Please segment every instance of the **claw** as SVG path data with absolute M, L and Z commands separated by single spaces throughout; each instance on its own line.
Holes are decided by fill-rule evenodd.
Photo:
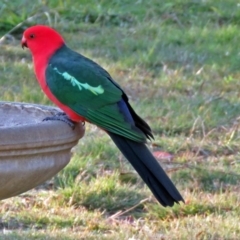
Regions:
M 62 121 L 66 123 L 74 130 L 75 126 L 75 122 L 74 122 L 70 119 L 69 118 L 65 113 L 61 112 L 57 113 L 56 115 L 44 118 L 43 121 L 48 121 L 55 120 Z

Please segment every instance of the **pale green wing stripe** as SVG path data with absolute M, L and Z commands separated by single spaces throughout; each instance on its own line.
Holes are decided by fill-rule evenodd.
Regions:
M 70 81 L 73 87 L 77 86 L 79 90 L 83 90 L 81 89 L 83 88 L 90 91 L 94 94 L 96 95 L 103 94 L 104 92 L 104 90 L 102 86 L 100 85 L 96 87 L 94 87 L 90 85 L 87 83 L 82 83 L 72 76 L 66 72 L 63 72 L 63 73 L 58 70 L 57 67 L 54 67 L 53 70 L 55 71 L 60 75 L 66 80 Z

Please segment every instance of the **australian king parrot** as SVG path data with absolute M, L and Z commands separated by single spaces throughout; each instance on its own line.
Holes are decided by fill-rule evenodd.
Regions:
M 142 118 L 138 116 L 130 104 L 127 96 L 119 84 L 115 82 L 108 72 L 95 62 L 84 56 L 70 49 L 66 44 L 62 36 L 55 29 L 42 25 L 36 25 L 25 30 L 21 41 L 22 47 L 27 47 L 31 51 L 34 67 L 36 77 L 43 91 L 52 102 L 65 112 L 69 119 L 74 122 L 85 121 L 96 125 L 107 133 L 122 153 L 138 173 L 162 206 L 171 206 L 184 200 L 172 182 L 151 153 L 146 144 L 147 139 L 154 138 L 150 127 Z

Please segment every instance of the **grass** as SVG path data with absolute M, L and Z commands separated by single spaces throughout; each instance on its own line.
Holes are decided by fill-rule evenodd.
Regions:
M 74 154 L 70 164 L 55 177 L 42 186 L 16 197 L 0 201 L 0 239 L 150 239 L 240 239 L 239 209 L 240 203 L 239 185 L 240 179 L 239 148 L 240 144 L 239 131 L 239 113 L 240 109 L 239 94 L 239 46 L 240 38 L 238 26 L 240 22 L 239 5 L 234 0 L 224 1 L 220 0 L 196 1 L 179 0 L 162 2 L 157 0 L 141 1 L 118 1 L 94 0 L 77 2 L 72 0 L 54 0 L 49 3 L 42 1 L 19 0 L 10 2 L 5 0 L 0 3 L 0 35 L 5 36 L 1 39 L 0 68 L 0 92 L 1 100 L 31 102 L 45 104 L 51 104 L 39 89 L 33 73 L 30 52 L 22 50 L 19 43 L 22 32 L 26 27 L 36 23 L 52 25 L 64 35 L 70 47 L 95 60 L 110 72 L 113 77 L 126 90 L 132 104 L 138 113 L 149 122 L 155 135 L 155 140 L 148 144 L 152 151 L 163 151 L 171 153 L 174 157 L 171 161 L 158 159 L 185 198 L 186 204 L 177 205 L 172 208 L 164 208 L 159 205 L 137 175 L 105 134 L 93 126 L 87 125 L 86 133 L 74 150 Z

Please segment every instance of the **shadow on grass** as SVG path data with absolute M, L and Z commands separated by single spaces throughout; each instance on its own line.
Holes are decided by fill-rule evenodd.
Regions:
M 80 186 L 72 193 L 70 197 L 69 192 L 63 190 L 65 197 L 65 201 L 67 202 L 71 201 L 71 204 L 75 206 L 75 207 L 82 206 L 86 207 L 89 210 L 96 210 L 105 211 L 111 214 L 121 210 L 123 211 L 136 205 L 147 196 L 145 194 L 139 193 L 139 191 L 133 189 L 133 187 L 124 185 L 111 189 L 105 189 L 102 187 L 98 189 L 94 189 L 94 186 L 89 185 L 89 190 L 85 189 Z M 133 215 L 136 216 L 140 214 L 143 210 L 143 205 L 139 205 L 134 211 Z

